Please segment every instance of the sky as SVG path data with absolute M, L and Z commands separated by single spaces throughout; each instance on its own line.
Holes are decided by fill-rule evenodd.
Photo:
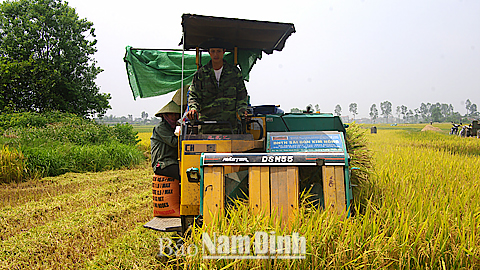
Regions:
M 162 96 L 135 100 L 130 89 L 123 60 L 126 45 L 138 48 L 180 49 L 181 31 L 181 16 L 185 13 L 213 16 L 288 23 L 293 23 L 296 30 L 288 39 L 283 51 L 264 56 L 253 68 L 246 86 L 252 105 L 275 104 L 287 112 L 294 107 L 303 109 L 309 104 L 319 104 L 321 112 L 332 112 L 338 103 L 342 108 L 342 115 L 352 115 L 348 110 L 350 103 L 357 103 L 358 111 L 356 118 L 368 117 L 371 105 L 390 100 L 394 113 L 397 106 L 404 105 L 413 110 L 423 102 L 452 104 L 457 112 L 466 114 L 465 103 L 467 99 L 480 106 L 480 0 L 351 0 L 335 1 L 330 0 L 310 1 L 303 0 L 291 1 L 167 1 L 141 0 L 131 1 L 95 0 L 69 0 L 69 5 L 75 8 L 78 15 L 94 23 L 98 51 L 94 56 L 103 71 L 96 80 L 101 92 L 110 93 L 112 97 L 107 115 L 140 117 L 143 110 L 152 116 L 172 98 L 173 93 Z

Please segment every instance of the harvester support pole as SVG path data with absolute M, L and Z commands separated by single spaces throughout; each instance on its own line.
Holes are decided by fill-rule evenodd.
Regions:
M 181 88 L 180 93 L 181 91 L 180 99 L 181 97 L 180 111 L 182 118 L 182 123 L 180 126 L 180 133 L 178 144 L 178 155 L 180 162 L 181 160 L 182 146 L 182 136 L 184 124 L 183 121 L 183 117 L 185 116 L 184 111 L 183 102 L 184 93 L 183 95 L 184 87 L 184 70 L 185 48 L 185 44 L 183 44 L 182 53 L 181 72 Z M 182 32 L 182 40 L 184 40 L 184 32 Z
M 196 60 L 195 62 L 197 66 L 197 69 L 199 69 L 201 65 L 201 56 L 200 52 L 199 47 L 196 47 Z
M 234 47 L 234 65 L 236 66 L 238 63 L 238 47 Z

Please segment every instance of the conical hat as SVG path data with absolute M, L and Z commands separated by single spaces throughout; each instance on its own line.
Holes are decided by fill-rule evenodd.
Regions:
M 178 89 L 172 99 L 176 104 L 180 106 L 181 104 L 181 89 L 182 88 Z M 190 85 L 184 85 L 183 90 L 183 104 L 184 106 L 187 105 L 187 94 Z
M 156 117 L 160 117 L 162 113 L 180 113 L 180 106 L 176 104 L 172 99 L 170 102 L 161 109 L 155 114 Z

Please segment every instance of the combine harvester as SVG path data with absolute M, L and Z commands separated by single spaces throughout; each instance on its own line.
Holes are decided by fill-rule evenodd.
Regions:
M 300 194 L 309 189 L 315 206 L 346 216 L 350 214 L 350 207 L 353 201 L 349 167 L 349 155 L 346 148 L 346 133 L 345 126 L 339 117 L 329 113 L 284 113 L 278 106 L 268 105 L 249 106 L 249 121 L 243 120 L 243 134 L 196 134 L 197 125 L 207 123 L 183 123 L 179 140 L 179 155 L 181 182 L 180 217 L 154 217 L 145 227 L 161 231 L 177 231 L 183 234 L 195 222 L 203 219 L 203 225 L 207 227 L 217 215 L 224 216 L 226 207 L 234 198 L 247 198 L 253 214 L 262 213 L 280 218 L 282 226 L 290 226 L 299 210 Z M 187 63 L 185 51 L 196 51 L 195 60 L 197 68 L 210 59 L 204 58 L 198 46 L 202 42 L 211 38 L 221 37 L 235 46 L 228 57 L 240 66 L 245 78 L 256 60 L 263 53 L 269 54 L 283 49 L 287 38 L 296 31 L 293 24 L 213 17 L 185 14 L 182 17 L 183 35 L 182 64 Z M 149 53 L 148 49 L 135 49 L 128 47 L 126 59 L 132 91 L 138 91 L 138 80 L 148 80 L 148 76 L 139 73 L 131 63 L 131 54 L 139 55 Z M 186 104 L 186 93 L 181 94 L 191 81 L 182 67 L 182 81 L 175 99 L 179 99 L 181 105 Z

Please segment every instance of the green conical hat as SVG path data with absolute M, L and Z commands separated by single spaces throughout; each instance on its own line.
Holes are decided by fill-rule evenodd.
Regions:
M 172 99 L 170 102 L 161 109 L 155 114 L 156 117 L 160 117 L 162 113 L 180 113 L 180 106 L 176 104 Z
M 182 88 L 178 89 L 172 99 L 176 104 L 180 106 L 181 104 L 181 89 Z M 187 105 L 187 94 L 190 85 L 184 85 L 183 90 L 183 104 L 184 106 Z

